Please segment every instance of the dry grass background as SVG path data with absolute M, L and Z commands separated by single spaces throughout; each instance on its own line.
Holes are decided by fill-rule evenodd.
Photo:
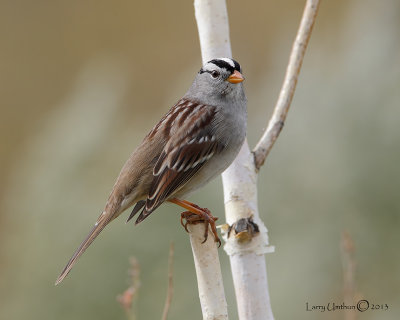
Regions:
M 62 286 L 53 287 L 56 276 L 97 217 L 124 161 L 150 128 L 187 89 L 201 62 L 192 1 L 12 1 L 0 0 L 0 162 L 0 241 L 0 319 L 125 319 L 115 297 L 128 286 L 128 257 L 134 255 L 141 265 L 141 285 L 137 303 L 138 319 L 160 319 L 166 292 L 169 241 L 175 241 L 174 281 L 175 289 L 169 319 L 201 319 L 189 240 L 179 223 L 177 209 L 166 204 L 140 226 L 125 225 L 123 218 L 113 222 L 81 260 Z M 346 229 L 355 241 L 357 267 L 355 277 L 357 291 L 372 302 L 389 304 L 390 311 L 369 311 L 358 315 L 360 319 L 397 319 L 400 312 L 399 196 L 400 184 L 400 110 L 400 5 L 397 0 L 322 1 L 322 3 L 287 123 L 260 176 L 260 200 L 262 217 L 270 229 L 270 242 L 277 247 L 276 253 L 267 256 L 273 310 L 277 319 L 343 319 L 342 312 L 314 313 L 305 311 L 305 303 L 318 304 L 343 301 L 343 286 L 340 256 L 340 235 Z M 285 0 L 281 1 L 228 1 L 234 57 L 243 65 L 249 102 L 249 139 L 252 146 L 261 134 L 278 94 L 289 52 L 302 11 L 303 1 Z M 222 189 L 219 179 L 192 197 L 197 202 L 212 209 L 217 216 L 223 217 Z M 221 249 L 222 264 L 231 319 L 237 318 L 228 261 Z

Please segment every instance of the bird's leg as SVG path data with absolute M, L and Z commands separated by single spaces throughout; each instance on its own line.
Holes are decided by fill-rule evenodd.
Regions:
M 207 240 L 208 234 L 209 226 L 211 226 L 211 231 L 214 237 L 215 242 L 218 242 L 219 247 L 221 245 L 221 241 L 218 236 L 216 227 L 215 222 L 218 218 L 213 216 L 210 211 L 206 208 L 201 208 L 195 204 L 188 201 L 175 198 L 169 200 L 169 201 L 182 207 L 188 210 L 181 214 L 181 223 L 184 228 L 188 233 L 187 224 L 196 224 L 200 222 L 205 222 L 205 231 L 203 244 Z M 183 220 L 187 220 L 184 224 Z

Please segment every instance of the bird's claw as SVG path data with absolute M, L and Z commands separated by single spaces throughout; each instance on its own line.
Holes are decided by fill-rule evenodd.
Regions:
M 209 226 L 211 226 L 211 231 L 214 237 L 215 242 L 218 242 L 218 247 L 222 246 L 221 245 L 221 241 L 218 236 L 216 227 L 215 222 L 219 219 L 213 216 L 210 211 L 206 208 L 201 208 L 197 206 L 196 207 L 201 210 L 202 214 L 199 214 L 188 211 L 182 212 L 181 215 L 180 221 L 186 232 L 189 232 L 186 225 L 190 224 L 205 223 L 205 230 L 203 243 L 207 242 L 208 236 Z

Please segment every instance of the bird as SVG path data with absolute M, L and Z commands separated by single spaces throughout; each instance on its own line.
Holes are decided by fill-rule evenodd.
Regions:
M 203 186 L 223 172 L 233 161 L 239 152 L 246 136 L 247 116 L 247 100 L 242 82 L 244 81 L 240 64 L 232 58 L 215 58 L 205 63 L 196 75 L 192 84 L 186 93 L 152 129 L 145 137 L 141 144 L 134 150 L 122 168 L 102 212 L 88 235 L 72 256 L 56 281 L 56 286 L 66 277 L 79 258 L 106 226 L 123 212 L 134 205 L 127 222 L 140 211 L 135 223 L 140 223 L 167 200 L 188 210 L 181 214 L 181 223 L 186 229 L 187 223 L 205 222 L 205 242 L 207 238 L 209 224 L 215 241 L 220 243 L 215 225 L 216 217 L 212 216 L 210 211 L 184 199 L 190 193 Z M 182 219 L 186 219 L 185 225 Z

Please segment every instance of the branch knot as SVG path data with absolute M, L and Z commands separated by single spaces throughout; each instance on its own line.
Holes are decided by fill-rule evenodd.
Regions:
M 229 239 L 232 234 L 239 243 L 245 243 L 251 241 L 254 236 L 258 235 L 260 231 L 258 226 L 253 220 L 252 216 L 248 218 L 242 218 L 237 221 L 231 225 L 226 224 L 221 227 L 221 231 L 226 234 Z

